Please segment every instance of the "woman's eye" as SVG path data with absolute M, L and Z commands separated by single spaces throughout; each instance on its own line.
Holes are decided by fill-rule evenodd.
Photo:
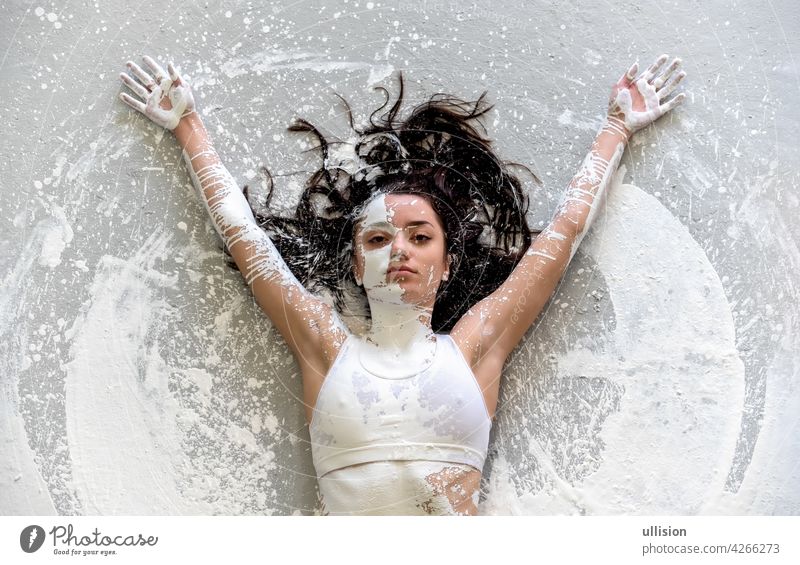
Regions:
M 367 243 L 375 245 L 382 244 L 389 241 L 388 238 L 382 235 L 375 235 L 367 238 Z M 424 242 L 431 239 L 431 237 L 423 234 L 415 234 L 410 239 L 418 243 Z

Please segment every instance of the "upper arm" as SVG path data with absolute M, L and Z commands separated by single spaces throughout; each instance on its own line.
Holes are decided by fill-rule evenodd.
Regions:
M 198 120 L 186 135 L 181 134 L 182 153 L 193 183 L 210 216 L 215 228 L 222 238 L 259 304 L 283 336 L 304 371 L 310 367 L 318 371 L 324 371 L 326 362 L 333 358 L 345 336 L 345 331 L 334 309 L 310 293 L 294 276 L 267 235 L 257 224 L 249 204 L 233 178 L 211 145 L 203 123 Z
M 627 138 L 605 127 L 598 135 L 580 170 L 575 176 L 565 197 L 547 228 L 537 237 L 509 277 L 497 290 L 470 309 L 453 329 L 475 354 L 473 362 L 480 363 L 482 358 L 490 358 L 495 363 L 506 358 L 517 345 L 537 317 L 555 290 L 581 240 L 599 209 L 595 202 L 598 195 L 602 196 L 622 156 Z
M 526 253 L 509 276 L 497 290 L 473 306 L 456 324 L 451 332 L 474 353 L 472 361 L 475 365 L 485 363 L 502 365 L 536 319 L 556 288 L 571 258 L 573 246 L 577 239 L 573 223 L 564 220 L 563 216 L 555 219 L 533 242 Z
M 346 336 L 346 330 L 334 308 L 307 290 L 294 276 L 265 232 L 254 224 L 248 228 L 248 236 L 241 239 L 239 244 L 230 246 L 229 250 L 259 305 L 279 331 L 302 368 L 311 368 L 324 374 L 329 363 L 335 356 L 339 345 Z

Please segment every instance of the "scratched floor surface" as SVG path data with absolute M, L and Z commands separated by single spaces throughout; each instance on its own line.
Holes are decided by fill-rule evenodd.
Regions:
M 0 144 L 0 176 L 3 186 L 0 267 L 0 511 L 9 514 L 315 514 L 319 509 L 297 367 L 276 331 L 261 313 L 239 274 L 225 267 L 217 236 L 195 196 L 175 139 L 120 103 L 118 73 L 145 54 L 176 63 L 190 82 L 217 150 L 236 179 L 263 194 L 262 163 L 276 174 L 276 206 L 291 208 L 314 161 L 311 140 L 285 131 L 293 116 L 304 117 L 336 136 L 349 134 L 345 110 L 333 92 L 348 98 L 359 121 L 384 102 L 378 84 L 394 92 L 396 71 L 404 70 L 411 103 L 441 91 L 473 99 L 486 89 L 495 108 L 484 121 L 503 158 L 529 164 L 545 182 L 539 187 L 524 179 L 532 197 L 531 226 L 548 220 L 601 123 L 610 86 L 633 62 L 668 52 L 684 59 L 686 104 L 633 139 L 605 205 L 551 301 L 507 366 L 482 487 L 480 511 L 486 514 L 800 514 L 799 347 L 800 264 L 798 212 L 800 110 L 795 102 L 800 80 L 800 12 L 791 2 L 684 4 L 645 2 L 631 13 L 610 3 L 552 8 L 519 1 L 454 3 L 430 0 L 389 7 L 379 3 L 308 1 L 290 4 L 210 2 L 205 6 L 107 2 L 54 9 L 44 4 L 8 3 L 0 20 Z

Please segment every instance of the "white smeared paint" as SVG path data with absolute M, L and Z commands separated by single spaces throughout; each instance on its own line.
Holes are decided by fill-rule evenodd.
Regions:
M 796 82 L 795 67 L 788 62 L 788 51 L 783 50 L 785 62 L 778 60 L 772 69 L 762 67 L 760 57 L 747 57 L 748 51 L 752 51 L 752 46 L 740 40 L 730 43 L 731 52 L 723 53 L 713 47 L 716 43 L 714 37 L 704 39 L 701 28 L 708 26 L 709 14 L 714 19 L 715 15 L 714 9 L 707 15 L 702 8 L 695 18 L 681 20 L 686 26 L 685 32 L 698 40 L 698 49 L 692 49 L 692 65 L 698 68 L 713 68 L 722 71 L 722 81 L 718 72 L 715 79 L 711 75 L 710 89 L 701 88 L 693 97 L 702 107 L 698 104 L 695 111 L 685 113 L 681 120 L 674 120 L 673 127 L 677 127 L 684 132 L 695 130 L 704 133 L 687 139 L 679 139 L 680 146 L 676 151 L 676 158 L 680 157 L 683 169 L 687 176 L 700 177 L 714 165 L 705 153 L 710 143 L 718 143 L 722 140 L 720 167 L 726 167 L 725 150 L 727 145 L 732 159 L 730 171 L 731 176 L 738 175 L 733 183 L 729 177 L 727 183 L 729 191 L 720 201 L 722 216 L 729 209 L 731 218 L 725 218 L 719 229 L 727 229 L 729 234 L 734 234 L 738 241 L 733 244 L 729 241 L 710 241 L 704 243 L 709 251 L 709 256 L 713 255 L 715 264 L 727 263 L 728 272 L 734 282 L 739 278 L 743 281 L 750 279 L 753 283 L 745 282 L 737 289 L 732 290 L 730 283 L 725 285 L 733 304 L 744 297 L 749 301 L 751 295 L 755 301 L 756 291 L 762 298 L 765 307 L 783 304 L 787 305 L 786 311 L 783 315 L 789 320 L 794 314 L 791 305 L 798 303 L 794 296 L 783 297 L 767 292 L 762 295 L 761 291 L 770 284 L 781 285 L 793 282 L 783 276 L 783 271 L 770 267 L 758 267 L 747 254 L 740 254 L 739 251 L 748 246 L 753 246 L 755 250 L 769 256 L 768 261 L 778 264 L 786 262 L 787 256 L 781 254 L 778 248 L 769 249 L 763 242 L 767 239 L 778 241 L 785 252 L 792 244 L 791 229 L 785 230 L 776 227 L 775 219 L 780 216 L 770 213 L 770 205 L 780 205 L 789 215 L 798 207 L 791 201 L 795 167 L 791 152 L 786 154 L 787 147 L 791 149 L 791 145 L 787 146 L 785 137 L 775 121 L 775 108 L 781 109 L 786 97 L 786 86 Z M 129 158 L 134 162 L 145 154 L 149 160 L 151 153 L 150 139 L 143 139 L 138 127 L 135 134 L 127 130 L 122 136 L 118 127 L 106 120 L 97 120 L 95 115 L 88 110 L 96 109 L 94 102 L 77 113 L 69 112 L 59 124 L 53 122 L 53 107 L 50 107 L 50 112 L 37 114 L 36 106 L 44 109 L 48 100 L 32 93 L 39 103 L 31 106 L 34 113 L 33 118 L 37 117 L 44 130 L 51 133 L 43 137 L 32 134 L 24 127 L 20 135 L 19 144 L 13 144 L 22 152 L 46 160 L 51 151 L 56 150 L 61 142 L 66 147 L 78 148 L 85 145 L 80 141 L 88 138 L 97 140 L 86 144 L 92 151 L 84 154 L 69 152 L 69 174 L 63 176 L 70 183 L 63 184 L 60 191 L 53 190 L 58 186 L 57 178 L 51 185 L 50 178 L 45 179 L 44 186 L 38 180 L 34 184 L 41 194 L 44 190 L 50 196 L 68 204 L 63 205 L 71 211 L 75 220 L 73 226 L 78 232 L 82 225 L 105 241 L 101 242 L 110 246 L 110 251 L 105 251 L 113 254 L 121 243 L 119 237 L 125 237 L 127 232 L 119 231 L 106 239 L 101 236 L 106 233 L 101 220 L 102 212 L 95 218 L 97 210 L 95 204 L 98 197 L 108 198 L 108 202 L 118 203 L 122 210 L 130 205 L 139 206 L 141 197 L 135 192 L 131 192 L 125 176 L 118 173 L 134 173 L 127 167 L 108 167 L 110 160 L 118 160 L 123 152 L 126 164 Z M 797 509 L 797 486 L 800 480 L 791 481 L 792 472 L 789 468 L 791 463 L 797 461 L 797 457 L 788 457 L 792 453 L 797 454 L 796 445 L 794 442 L 794 453 L 787 450 L 792 447 L 792 439 L 799 436 L 788 435 L 794 431 L 791 425 L 796 421 L 785 414 L 797 414 L 800 408 L 797 404 L 797 368 L 792 358 L 786 358 L 787 352 L 797 351 L 796 340 L 791 346 L 786 347 L 773 358 L 768 371 L 770 375 L 769 382 L 759 398 L 763 399 L 766 394 L 766 403 L 763 421 L 759 420 L 760 428 L 752 431 L 745 436 L 748 441 L 756 442 L 755 452 L 740 493 L 730 496 L 731 508 L 738 510 L 742 508 L 749 513 L 769 511 L 769 506 L 767 498 L 788 500 L 783 507 Z M 265 83 L 272 80 L 278 87 L 278 97 L 282 96 L 284 88 L 290 89 L 295 88 L 294 73 L 284 71 L 291 68 L 291 61 L 279 68 L 277 72 L 257 78 L 252 65 L 245 66 L 239 74 L 243 75 L 241 81 L 236 84 L 231 83 L 213 69 L 219 68 L 219 64 L 230 60 L 230 52 L 218 48 L 215 38 L 206 43 L 207 39 L 220 32 L 216 27 L 216 22 L 209 22 L 210 26 L 204 28 L 203 19 L 204 14 L 187 14 L 185 18 L 171 21 L 176 26 L 173 31 L 179 35 L 185 32 L 196 38 L 199 48 L 196 66 L 200 70 L 201 65 L 206 69 L 198 76 L 208 84 L 217 84 L 218 88 L 206 89 L 209 96 L 206 100 L 210 102 L 213 98 L 215 103 L 221 102 L 224 107 L 223 112 L 236 111 L 240 103 L 252 109 L 251 117 L 259 121 L 272 122 L 278 130 L 287 119 L 286 113 L 276 113 L 269 103 L 272 97 L 261 97 Z M 355 86 L 362 84 L 369 68 L 370 82 L 383 72 L 383 68 L 368 64 L 371 58 L 382 50 L 388 36 L 379 25 L 371 28 L 377 33 L 377 43 L 369 42 L 363 43 L 353 51 L 341 55 L 361 66 L 338 69 L 331 66 L 326 66 L 324 62 L 330 54 L 320 52 L 317 57 L 322 62 L 315 65 L 313 61 L 304 70 L 299 80 L 320 81 L 306 91 L 301 88 L 294 90 L 306 99 L 315 96 L 323 86 L 330 85 L 330 81 L 338 81 L 340 76 L 346 77 L 347 86 L 352 85 L 351 78 L 356 77 Z M 562 77 L 563 65 L 574 59 L 570 57 L 579 46 L 581 39 L 578 35 L 586 27 L 570 26 L 571 35 L 568 31 L 565 39 L 570 39 L 570 35 L 577 37 L 578 45 L 571 41 L 565 41 L 560 48 L 556 42 L 551 42 L 555 47 L 548 63 L 545 51 L 540 50 L 538 54 L 528 46 L 527 54 L 531 55 L 542 62 L 543 66 L 536 71 L 546 78 L 541 83 L 544 92 L 556 94 L 571 94 L 564 86 L 563 78 L 567 78 L 566 87 L 574 89 L 573 84 L 580 86 L 581 90 L 573 94 L 582 100 L 593 99 L 588 85 L 594 84 L 595 76 L 583 68 L 588 61 L 585 57 L 575 67 L 575 76 L 584 80 L 574 79 L 570 76 Z M 243 39 L 244 44 L 240 51 L 248 56 L 250 61 L 263 60 L 268 53 L 258 53 L 257 50 L 262 49 L 263 38 L 271 43 L 272 52 L 286 53 L 289 57 L 304 50 L 308 52 L 308 47 L 315 38 L 310 35 L 314 30 L 310 30 L 308 38 L 303 36 L 306 34 L 292 35 L 298 29 L 298 22 L 294 16 L 305 18 L 299 22 L 301 27 L 307 24 L 314 24 L 314 12 L 309 10 L 301 10 L 294 13 L 288 12 L 289 17 L 285 19 L 280 15 L 280 20 L 269 21 L 272 25 L 263 26 L 263 36 L 256 34 L 251 37 L 252 41 L 248 43 L 248 39 Z M 425 55 L 413 53 L 417 50 L 409 43 L 395 45 L 391 53 L 393 57 L 404 55 L 408 58 L 404 64 L 399 59 L 397 65 L 410 68 L 415 66 L 419 69 L 426 66 L 431 61 L 441 60 L 443 57 L 452 56 L 456 48 L 460 55 L 454 59 L 454 70 L 457 74 L 464 70 L 464 76 L 468 78 L 480 75 L 481 71 L 474 72 L 473 65 L 479 65 L 475 50 L 460 53 L 462 47 L 449 42 L 440 42 L 437 46 L 440 50 L 431 50 Z M 30 438 L 38 436 L 39 441 L 37 445 L 32 441 L 30 445 L 38 450 L 38 459 L 36 463 L 31 459 L 31 469 L 38 465 L 50 484 L 49 488 L 53 491 L 53 497 L 57 497 L 56 488 L 61 488 L 53 479 L 72 471 L 59 465 L 60 469 L 53 471 L 53 464 L 58 462 L 59 444 L 52 439 L 58 434 L 58 427 L 52 428 L 50 422 L 40 425 L 34 422 L 41 420 L 36 412 L 28 422 Z M 781 167 L 776 171 L 770 173 L 770 179 L 774 181 L 776 190 L 775 194 L 763 195 L 749 199 L 743 204 L 739 195 L 736 191 L 739 183 L 747 183 L 748 179 L 742 182 L 741 177 L 746 177 L 764 165 L 759 164 L 759 159 L 746 159 L 747 154 L 758 154 L 762 151 L 768 152 L 772 149 L 781 155 Z M 567 140 L 567 136 L 556 135 L 546 127 L 541 126 L 546 122 L 549 109 L 546 104 L 533 101 L 534 97 L 548 100 L 539 91 L 532 91 L 530 96 L 525 92 L 526 97 L 535 108 L 534 119 L 526 115 L 526 121 L 535 120 L 529 125 L 536 129 L 532 144 L 528 145 L 530 152 L 537 153 L 539 149 Z M 3 279 L 8 288 L 24 285 L 35 293 L 37 303 L 45 303 L 54 297 L 63 296 L 64 288 L 52 283 L 49 269 L 39 269 L 37 273 L 32 273 L 30 278 L 15 280 Z M 506 89 L 495 90 L 498 84 L 524 84 L 530 86 L 530 67 L 513 60 L 505 70 L 496 65 L 490 73 L 490 82 L 496 96 L 503 97 Z M 738 84 L 743 81 L 749 81 L 748 84 L 770 84 L 769 105 L 762 108 L 767 100 L 761 101 L 759 96 L 745 97 L 738 101 L 728 95 L 730 89 L 724 85 Z M 653 158 L 658 159 L 660 153 L 672 142 L 667 134 L 663 137 L 658 131 L 658 149 L 648 149 L 647 144 L 651 141 L 656 141 L 656 135 L 646 135 L 637 142 L 644 152 L 641 173 L 647 174 Z M 79 260 L 73 262 L 80 266 L 80 270 L 85 270 L 87 264 L 94 268 L 98 261 L 98 253 L 103 253 L 89 248 L 81 249 L 74 247 L 83 239 L 79 237 L 66 251 L 77 252 Z M 342 46 L 346 44 L 354 29 L 366 28 L 364 18 L 345 24 L 348 18 L 341 18 L 335 22 L 340 26 L 331 37 L 341 37 Z M 526 39 L 527 27 L 521 25 L 517 28 L 512 28 L 502 43 L 495 44 L 490 48 L 501 49 L 505 43 L 509 45 L 522 45 Z M 195 282 L 202 276 L 218 271 L 219 264 L 208 261 L 202 266 L 195 265 L 185 268 L 184 272 Z M 752 124 L 756 123 L 755 127 L 771 131 L 775 134 L 774 138 L 766 137 L 749 137 L 739 139 L 740 131 L 739 124 Z M 389 33 L 402 33 L 404 37 L 407 29 L 415 25 L 415 13 L 401 11 L 397 16 L 401 22 L 395 20 L 395 26 L 401 23 L 400 29 L 389 30 Z M 749 27 L 764 30 L 763 25 L 771 19 L 764 16 L 763 10 L 747 14 L 743 13 L 741 22 L 747 19 Z M 296 406 L 289 404 L 284 406 L 278 423 L 274 415 L 268 413 L 264 418 L 272 423 L 273 429 L 277 429 L 297 411 Z M 208 469 L 196 468 L 193 474 L 199 490 L 212 483 L 215 479 Z M 54 76 L 59 64 L 64 65 L 64 55 L 57 50 L 47 54 L 50 65 L 46 67 L 46 71 Z M 581 112 L 578 106 L 571 120 L 572 127 L 579 129 L 594 129 L 594 126 L 588 123 L 584 125 L 578 122 L 576 118 L 583 115 L 594 115 L 595 109 L 590 107 Z M 668 196 L 664 201 L 683 209 L 687 203 L 691 209 L 692 194 L 686 195 L 677 194 Z M 152 219 L 145 216 L 133 216 L 132 229 L 148 231 L 153 227 Z M 748 225 L 739 215 L 742 209 L 748 206 L 764 215 L 758 218 L 756 223 Z M 36 325 L 47 321 L 47 311 L 37 312 L 32 308 L 34 300 L 32 298 L 24 304 L 27 308 L 23 315 L 37 316 Z M 84 84 L 75 80 L 71 88 L 69 81 L 62 83 L 68 94 L 72 88 L 72 98 L 76 100 L 83 95 Z M 9 182 L 24 181 L 29 173 L 28 167 L 15 167 L 10 172 Z M 209 345 L 199 333 L 176 339 L 176 343 L 198 343 L 201 348 Z M 547 499 L 553 503 L 549 510 L 558 511 L 557 505 L 562 502 L 566 505 L 563 511 L 575 511 L 565 497 L 552 496 Z M 768 42 L 773 50 L 780 54 L 780 34 L 768 34 L 765 39 L 763 32 L 761 38 Z M 62 377 L 58 376 L 58 366 L 47 367 L 53 371 L 43 371 L 44 367 L 37 367 L 42 373 L 41 378 L 58 380 L 60 386 Z M 726 60 L 732 52 L 741 63 L 725 73 L 724 65 L 720 66 L 720 60 Z M 176 211 L 173 202 L 165 212 L 166 218 L 172 221 L 176 216 L 180 218 L 184 208 L 179 204 Z M 61 413 L 63 409 L 64 397 L 51 398 L 38 398 L 37 402 L 46 400 L 49 406 L 57 405 L 57 413 Z M 203 241 L 202 245 L 207 257 L 218 259 L 219 253 L 215 247 Z M 81 292 L 77 285 L 84 286 L 86 281 L 81 277 L 73 282 L 70 278 L 71 289 L 65 291 L 70 295 Z M 778 337 L 798 333 L 790 331 L 797 326 L 785 322 L 783 330 L 773 328 Z M 228 306 L 227 302 L 220 302 L 218 294 L 212 297 L 206 297 L 212 307 L 223 309 Z M 179 302 L 179 306 L 190 310 L 197 300 L 197 296 L 188 296 Z M 433 18 L 437 25 L 451 23 L 458 26 L 458 22 L 453 21 L 449 22 L 447 13 L 440 10 L 437 15 L 442 18 Z M 23 495 L 30 501 L 34 499 L 37 492 L 34 488 L 20 487 L 20 483 L 14 483 L 23 491 Z M 35 505 L 31 504 L 27 506 L 17 506 L 21 513 L 40 514 Z M 100 435 L 104 433 L 102 429 L 86 431 L 86 437 L 99 442 Z M 28 255 L 31 250 L 24 248 L 24 256 L 35 264 L 39 260 L 38 249 L 34 250 L 33 255 Z M 285 499 L 295 495 L 291 487 L 284 484 L 283 491 L 279 493 L 279 497 Z M 278 166 L 286 156 L 273 154 L 267 157 L 272 165 Z M 624 22 L 624 13 L 617 17 L 609 16 L 607 23 L 612 26 Z M 526 16 L 544 16 L 543 21 L 547 22 L 550 13 L 540 14 L 534 6 Z M 112 212 L 110 206 L 104 216 L 115 223 L 121 218 Z M 75 14 L 75 21 L 89 21 L 89 18 L 78 9 Z M 282 451 L 277 455 L 280 462 L 291 460 L 296 461 L 298 457 L 288 458 L 286 452 Z M 724 21 L 726 27 L 733 22 L 733 26 L 726 29 L 734 33 L 741 23 L 735 20 L 732 22 Z M 716 196 L 699 196 L 695 192 L 695 210 L 699 201 L 711 198 L 715 202 Z M 41 254 L 45 262 L 55 263 L 56 254 Z M 28 27 L 31 17 L 20 21 L 22 26 L 21 31 L 27 30 L 29 36 L 31 31 Z M 268 346 L 285 355 L 285 347 L 271 342 Z M 568 10 L 558 12 L 556 18 L 570 18 L 574 15 Z M 102 30 L 96 29 L 92 37 L 102 37 L 107 28 L 103 25 Z M 16 331 L 27 336 L 24 317 L 23 324 L 17 326 Z M 196 218 L 187 219 L 191 227 L 190 232 L 197 230 Z M 42 18 L 49 16 L 43 8 L 36 8 L 36 14 Z M 459 41 L 466 45 L 470 42 L 469 34 L 459 36 Z M 227 129 L 231 124 L 228 115 L 219 118 Z M 11 196 L 6 204 L 13 207 L 24 201 L 15 200 Z M 791 120 L 796 118 L 796 112 L 789 112 L 780 115 Z M 249 149 L 255 154 L 261 155 L 259 147 L 251 143 Z M 290 512 L 285 506 L 276 503 L 275 508 L 280 512 Z M 204 382 L 210 380 L 209 373 L 200 368 L 195 370 L 204 374 Z M 77 314 L 73 310 L 67 310 L 63 315 L 69 319 Z M 214 510 L 215 514 L 228 508 L 216 503 Z M 672 182 L 677 178 L 668 165 L 665 169 L 665 175 L 673 174 Z M 152 281 L 154 296 L 159 294 L 157 281 Z M 8 410 L 4 403 L 2 407 L 3 414 L 17 414 L 12 410 Z M 162 149 L 168 144 L 163 143 L 159 146 L 161 138 L 156 137 L 156 147 Z M 256 497 L 264 495 L 262 489 L 252 489 Z M 25 408 L 32 412 L 36 404 L 30 402 Z M 498 131 L 496 137 L 501 140 L 506 137 L 502 131 Z M 742 316 L 748 316 L 748 310 L 737 308 Z M 542 500 L 541 512 L 548 512 L 548 507 L 544 505 L 544 497 Z M 64 504 L 62 500 L 58 506 L 60 513 L 64 512 Z M 63 360 L 67 352 L 66 348 L 56 361 Z M 71 259 L 67 258 L 60 267 L 67 267 Z M 41 92 L 42 96 L 50 96 L 53 90 Z M 500 17 L 496 14 L 489 14 L 494 22 Z M 512 124 L 506 131 L 519 131 Z M 752 114 L 755 118 L 744 121 L 747 114 Z M 149 136 L 147 128 L 141 128 L 145 137 Z M 235 135 L 233 131 L 229 131 L 225 133 L 229 138 Z M 760 332 L 759 324 L 755 324 L 752 330 Z M 532 502 L 524 497 L 520 498 L 524 504 Z M 780 24 L 780 19 L 771 20 L 771 24 Z M 38 92 L 38 76 L 33 85 Z M 165 179 L 164 187 L 168 187 L 171 179 Z M 758 350 L 765 346 L 759 343 L 754 343 Z M 137 33 L 135 26 L 131 26 L 130 33 Z M 614 272 L 604 272 L 607 276 L 614 277 Z M 113 138 L 113 143 L 104 143 L 109 137 Z M 769 280 L 769 283 L 759 284 L 758 280 Z M 556 327 L 553 332 L 560 333 L 563 329 Z M 9 130 L 8 135 L 14 138 L 15 132 Z M 13 58 L 16 49 L 12 49 L 9 56 Z M 103 126 L 99 129 L 90 127 L 94 124 Z M 747 327 L 750 327 L 753 320 L 746 320 Z M 192 377 L 200 377 L 199 373 L 192 372 Z M 109 151 L 118 151 L 117 155 L 111 155 Z M 119 31 L 112 27 L 108 33 Z M 319 76 L 320 71 L 331 74 Z M 14 226 L 18 228 L 25 224 L 19 225 L 14 221 Z M 686 116 L 691 116 L 691 121 L 685 121 Z M 747 38 L 748 34 L 740 33 L 740 36 Z M 61 245 L 56 241 L 55 251 Z M 154 428 L 154 434 L 159 434 L 158 428 Z M 198 80 L 195 85 L 200 86 L 202 80 Z M 7 237 L 11 240 L 11 232 L 7 232 Z M 709 132 L 707 138 L 703 139 L 705 132 Z M 239 344 L 248 340 L 238 339 Z M 111 61 L 110 66 L 114 66 L 117 62 Z M 766 355 L 771 356 L 771 351 L 767 350 Z M 693 477 L 687 477 L 687 481 L 691 481 Z M 720 508 L 712 503 L 712 508 Z M 36 69 L 35 73 L 45 72 Z M 558 25 L 549 27 L 558 29 Z M 513 34 L 517 29 L 521 33 Z M 57 39 L 51 45 L 57 45 Z M 198 245 L 195 241 L 189 245 Z M 34 28 L 34 35 L 39 32 Z M 388 58 L 388 54 L 383 53 L 384 57 Z M 12 296 L 18 296 L 14 293 L 8 294 Z M 795 466 L 794 477 L 797 477 Z M 425 77 L 417 77 L 425 81 Z M 776 90 L 771 89 L 777 84 Z M 305 499 L 310 502 L 312 497 Z M 752 503 L 744 502 L 751 499 Z M 590 64 L 596 64 L 593 59 Z M 718 82 L 720 88 L 715 88 Z M 59 115 L 57 109 L 54 115 Z M 722 177 L 727 176 L 727 170 Z M 94 175 L 88 178 L 90 172 Z M 499 492 L 492 490 L 495 495 Z M 430 61 L 425 59 L 429 55 Z M 51 72 L 50 66 L 55 68 Z M 81 182 L 74 182 L 76 178 Z M 45 438 L 45 431 L 49 437 Z M 206 109 L 211 108 L 210 103 Z M 33 457 L 32 450 L 29 455 Z M 773 123 L 777 128 L 772 128 Z M 248 132 L 253 132 L 248 127 Z M 169 141 L 167 136 L 164 141 Z M 164 157 L 159 154 L 158 158 Z M 117 116 L 111 118 L 116 120 Z M 63 240 L 59 235 L 58 239 Z M 516 94 L 517 90 L 512 90 Z M 795 270 L 788 273 L 799 271 Z
M 635 132 L 652 123 L 675 107 L 682 103 L 686 96 L 683 92 L 668 100 L 666 99 L 675 89 L 686 76 L 685 72 L 675 73 L 681 63 L 680 59 L 676 58 L 666 68 L 662 67 L 668 59 L 668 55 L 662 54 L 644 71 L 637 76 L 638 63 L 634 64 L 615 86 L 609 101 L 609 115 L 618 120 L 631 133 Z M 644 100 L 644 110 L 634 110 L 632 91 L 638 91 L 638 95 Z
M 72 472 L 72 488 L 84 512 L 91 514 L 193 514 L 271 512 L 265 505 L 270 492 L 256 492 L 256 485 L 269 486 L 269 477 L 276 467 L 271 445 L 264 445 L 256 435 L 266 425 L 276 434 L 273 415 L 262 406 L 258 409 L 259 422 L 250 430 L 245 427 L 256 415 L 245 406 L 242 418 L 232 418 L 231 404 L 220 405 L 219 374 L 236 375 L 242 367 L 222 367 L 219 353 L 229 340 L 203 328 L 188 328 L 189 337 L 162 332 L 173 311 L 165 296 L 179 288 L 179 275 L 165 275 L 155 268 L 174 252 L 167 232 L 156 232 L 127 260 L 106 255 L 101 258 L 82 313 L 65 333 L 70 360 L 62 365 L 66 375 L 66 424 Z M 197 343 L 197 351 L 187 355 L 174 352 L 174 345 L 186 341 Z M 248 402 L 250 394 L 238 398 Z
M 184 497 L 178 490 L 178 482 L 186 461 L 178 428 L 180 407 L 167 386 L 169 371 L 159 351 L 163 345 L 148 339 L 148 334 L 161 323 L 161 317 L 166 305 L 155 291 L 158 287 L 175 285 L 176 280 L 152 270 L 153 256 L 166 249 L 168 238 L 162 235 L 150 239 L 149 261 L 137 256 L 127 262 L 107 255 L 101 258 L 86 308 L 67 333 L 70 343 L 70 361 L 66 363 L 66 404 L 67 430 L 75 492 L 89 514 L 116 514 L 205 513 L 210 507 Z
M 320 73 L 367 70 L 369 71 L 368 85 L 374 84 L 383 80 L 390 75 L 395 69 L 393 65 L 387 62 L 353 61 L 330 60 L 330 54 L 302 51 L 267 52 L 261 51 L 247 56 L 226 58 L 220 66 L 220 70 L 229 80 L 242 75 L 248 75 L 274 72 L 286 69 L 307 70 Z M 216 84 L 216 79 L 209 79 L 199 74 L 192 83 L 195 87 L 207 84 Z M 212 74 L 210 68 L 207 74 Z
M 39 264 L 51 268 L 58 266 L 61 261 L 61 256 L 65 248 L 73 240 L 73 231 L 68 221 L 62 208 L 54 204 L 51 208 L 55 221 L 55 225 L 51 222 L 51 228 L 45 231 L 43 235 L 42 250 L 38 260 Z
M 210 146 L 191 155 L 184 149 L 182 154 L 197 194 L 207 211 L 215 229 L 230 250 L 237 243 L 254 246 L 249 256 L 248 263 L 243 272 L 249 285 L 258 278 L 273 279 L 303 295 L 308 293 L 287 266 L 272 242 L 266 234 L 257 224 L 249 204 L 227 168 L 222 164 L 215 150 Z M 201 165 L 206 162 L 202 158 L 210 159 L 211 164 Z
M 51 217 L 38 222 L 27 238 L 15 265 L 2 280 L 3 291 L 0 295 L 0 338 L 4 347 L 0 347 L 4 354 L 0 361 L 0 365 L 3 375 L 0 379 L 0 507 L 5 515 L 18 514 L 54 515 L 58 513 L 49 492 L 47 483 L 42 476 L 36 461 L 35 439 L 29 437 L 21 412 L 19 388 L 19 374 L 31 368 L 32 360 L 27 354 L 29 343 L 26 311 L 21 307 L 25 302 L 25 295 L 34 274 L 36 257 L 41 256 L 51 229 Z M 21 213 L 15 220 L 19 219 L 21 224 L 23 217 Z

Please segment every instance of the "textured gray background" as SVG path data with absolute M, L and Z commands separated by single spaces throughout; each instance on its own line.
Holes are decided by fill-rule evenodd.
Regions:
M 392 73 L 404 68 L 411 103 L 442 90 L 471 100 L 487 89 L 495 108 L 485 122 L 502 158 L 529 164 L 545 181 L 533 191 L 531 225 L 546 222 L 587 150 L 602 117 L 610 86 L 635 59 L 645 64 L 663 51 L 684 58 L 686 105 L 635 138 L 623 159 L 630 196 L 666 214 L 702 254 L 714 279 L 706 288 L 687 264 L 684 292 L 726 306 L 655 318 L 692 325 L 692 312 L 710 327 L 729 327 L 731 350 L 687 351 L 661 369 L 639 365 L 650 376 L 664 373 L 668 391 L 652 380 L 636 401 L 636 368 L 620 379 L 599 372 L 605 361 L 581 362 L 573 353 L 619 351 L 610 345 L 624 315 L 607 279 L 616 276 L 596 232 L 576 257 L 551 305 L 510 361 L 484 480 L 486 513 L 800 513 L 798 346 L 798 230 L 800 8 L 788 0 L 728 2 L 384 2 L 136 2 L 0 3 L 0 177 L 2 184 L 0 277 L 0 510 L 5 514 L 314 514 L 317 501 L 297 367 L 236 273 L 225 268 L 215 235 L 194 195 L 175 140 L 118 101 L 125 61 L 148 53 L 164 64 L 171 59 L 188 78 L 216 147 L 237 181 L 259 187 L 258 166 L 265 163 L 277 176 L 278 204 L 290 205 L 315 157 L 301 153 L 309 141 L 284 131 L 293 116 L 303 116 L 332 134 L 347 136 L 346 119 L 334 91 L 348 99 L 360 120 L 383 101 L 373 85 L 395 86 Z M 665 448 L 660 459 L 633 453 L 611 462 L 626 440 L 604 424 L 620 412 L 657 431 L 650 449 Z M 653 463 L 618 481 L 640 487 L 592 486 L 592 474 L 639 459 Z M 727 384 L 730 395 L 702 389 L 710 373 Z M 668 332 L 649 349 L 660 360 L 672 340 Z M 726 383 L 716 370 L 730 361 L 737 382 Z M 658 236 L 667 247 L 678 237 L 667 231 Z M 715 425 L 733 440 L 718 442 Z M 657 423 L 661 401 L 670 407 Z

